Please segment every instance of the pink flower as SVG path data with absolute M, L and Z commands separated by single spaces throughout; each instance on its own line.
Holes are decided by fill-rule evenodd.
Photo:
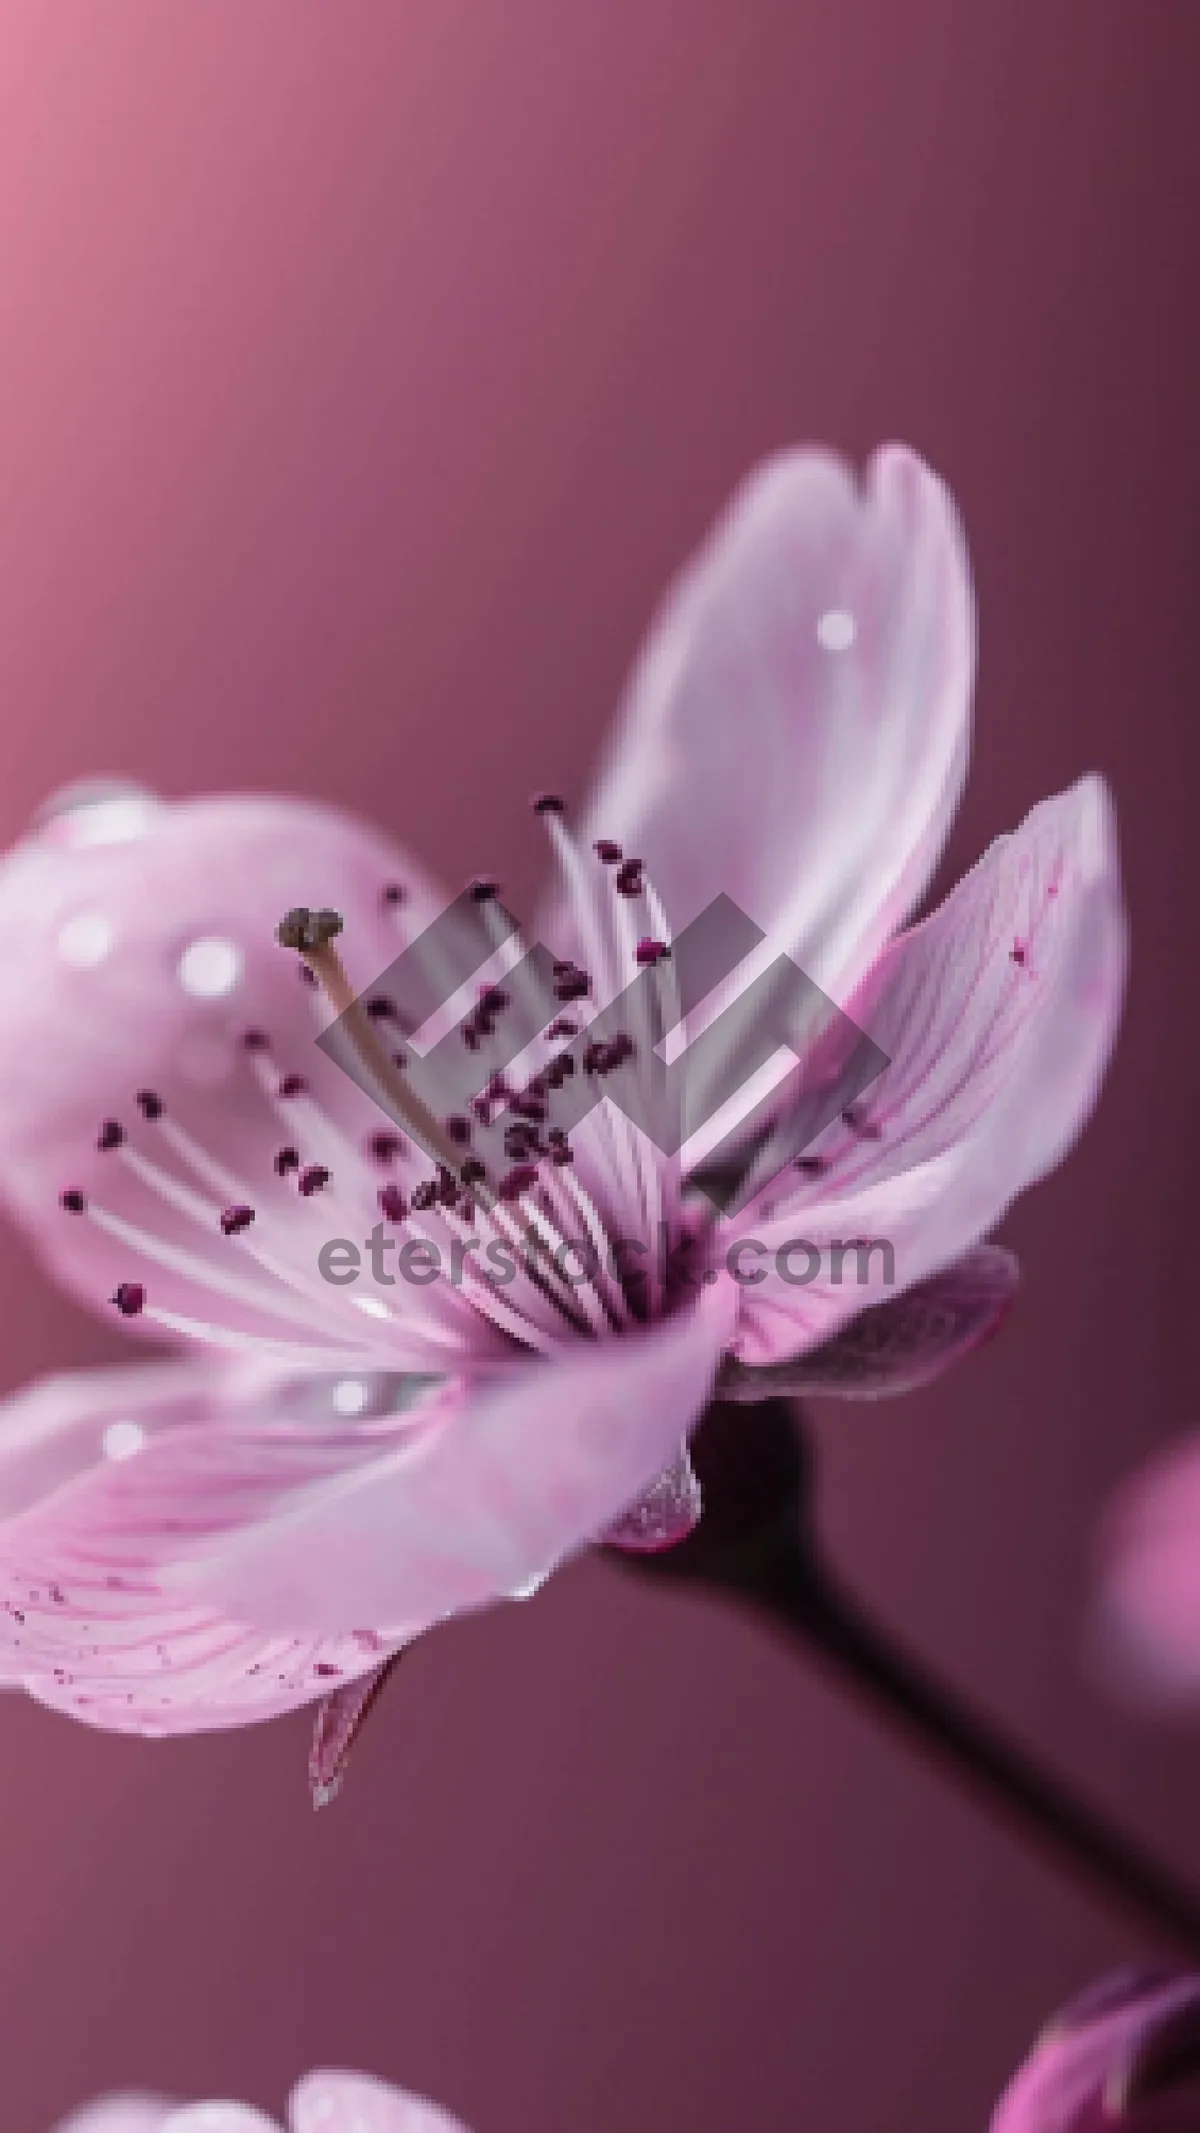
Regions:
M 1110 1974 L 1088 1989 L 1053 2018 L 1002 2097 L 991 2122 L 991 2133 L 1105 2133 L 1105 2129 L 1128 2128 L 1130 2133 L 1197 2133 L 1200 2128 L 1200 1977 L 1130 1969 Z
M 1162 1704 L 1190 1704 L 1200 1693 L 1200 1441 L 1195 1436 L 1169 1448 L 1122 1486 L 1104 1521 L 1101 1537 L 1099 1626 L 1103 1641 L 1103 1653 L 1119 1687 Z
M 311 1039 L 433 922 L 446 904 L 404 855 L 351 820 L 318 806 L 247 797 L 162 805 L 129 790 L 73 795 L 0 869 L 5 972 L 0 1114 L 5 1192 L 56 1272 L 83 1296 L 191 1349 L 182 1359 L 44 1382 L 8 1403 L 0 1459 L 0 1626 L 6 1670 L 43 1700 L 105 1726 L 153 1732 L 242 1723 L 325 1694 L 316 1773 L 334 1773 L 391 1656 L 437 1619 L 527 1590 L 592 1539 L 659 1548 L 686 1534 L 700 1511 L 686 1440 L 715 1386 L 738 1400 L 803 1389 L 869 1397 L 924 1382 L 993 1329 L 1015 1286 L 1011 1257 L 982 1242 L 1014 1196 L 1060 1161 L 1092 1105 L 1112 1041 L 1124 973 L 1124 929 L 1108 800 L 1096 778 L 1038 806 L 921 924 L 896 932 L 930 880 L 964 776 L 974 639 L 966 556 L 947 492 L 909 452 L 887 448 L 860 489 L 841 464 L 815 451 L 781 456 L 751 478 L 667 602 L 636 670 L 612 750 L 578 834 L 552 797 L 536 803 L 557 858 L 558 886 L 532 934 L 555 955 L 530 1006 L 531 972 L 487 883 L 464 904 L 500 945 L 442 1017 L 453 1059 L 479 1069 L 474 1096 L 431 1113 L 414 1080 L 446 987 L 425 946 L 404 964 L 404 997 L 370 1000 L 331 1033 L 348 1073 Z M 720 897 L 737 969 L 701 980 L 686 929 Z M 553 1100 L 583 1082 L 622 1097 L 556 1129 Z M 655 1056 L 684 994 L 687 1087 Z M 530 1032 L 523 1063 L 494 1078 L 490 1059 L 523 1013 Z M 733 1132 L 743 1186 L 736 1216 L 713 1204 Z M 860 1029 L 889 1061 L 865 1089 L 851 1077 Z M 813 1091 L 855 1092 L 815 1133 Z
M 301 2081 L 289 2101 L 285 2123 L 288 2133 L 465 2133 L 460 2122 L 433 2104 L 363 2075 L 316 2071 Z M 55 2133 L 282 2133 L 275 2120 L 248 2106 L 220 2100 L 182 2106 L 148 2096 L 126 2095 L 103 2099 L 81 2110 L 57 2128 Z

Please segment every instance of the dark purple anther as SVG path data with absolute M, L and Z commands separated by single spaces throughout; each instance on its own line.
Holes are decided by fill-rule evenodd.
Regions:
M 385 1129 L 375 1131 L 369 1136 L 367 1144 L 368 1152 L 372 1159 L 379 1164 L 389 1164 L 401 1155 L 405 1145 L 402 1136 L 395 1132 Z
M 468 1145 L 471 1137 L 471 1127 L 468 1119 L 460 1115 L 452 1115 L 445 1120 L 445 1131 L 449 1140 L 459 1146 Z
M 274 1158 L 274 1168 L 277 1175 L 282 1178 L 300 1167 L 300 1158 L 298 1150 L 292 1146 L 285 1146 L 278 1151 Z
M 639 859 L 628 859 L 621 864 L 615 878 L 615 883 L 618 893 L 627 897 L 635 897 L 641 894 L 644 862 Z
M 509 1101 L 513 1091 L 502 1073 L 497 1072 L 490 1077 L 483 1092 L 486 1099 L 493 1104 L 500 1104 Z
M 154 1091 L 146 1089 L 137 1092 L 136 1100 L 143 1116 L 148 1120 L 153 1121 L 162 1117 L 165 1108 L 161 1097 Z
M 306 1092 L 307 1085 L 304 1077 L 298 1073 L 292 1072 L 283 1076 L 278 1085 L 277 1094 L 279 1098 L 287 1100 L 297 1098 Z
M 502 1200 L 508 1202 L 514 1201 L 537 1182 L 536 1166 L 525 1164 L 518 1166 L 509 1172 L 502 1181 L 499 1188 L 499 1195 Z
M 373 994 L 365 1001 L 365 1013 L 373 1020 L 395 1019 L 396 1012 L 394 1002 L 385 994 Z
M 70 1188 L 63 1191 L 60 1196 L 60 1205 L 66 1211 L 77 1214 L 82 1213 L 86 1210 L 86 1200 L 83 1192 L 75 1188 Z
M 411 1205 L 414 1212 L 424 1212 L 434 1206 L 437 1196 L 437 1186 L 430 1180 L 418 1182 L 412 1193 Z
M 140 1283 L 123 1281 L 118 1286 L 110 1300 L 123 1315 L 131 1317 L 141 1314 L 145 1303 L 145 1289 Z
M 521 1162 L 535 1152 L 537 1145 L 537 1136 L 532 1126 L 525 1124 L 514 1124 L 505 1129 L 503 1140 L 504 1152 L 511 1162 Z
M 647 936 L 638 941 L 636 949 L 636 960 L 639 965 L 652 966 L 669 956 L 670 950 L 665 942 Z
M 484 1015 L 492 1016 L 506 1010 L 510 1003 L 510 996 L 501 988 L 492 983 L 481 988 L 479 998 L 479 1009 Z
M 468 893 L 473 901 L 482 904 L 495 900 L 499 893 L 499 882 L 492 877 L 475 877 L 467 885 Z
M 604 865 L 619 865 L 622 860 L 622 849 L 620 845 L 609 839 L 600 839 L 595 842 L 593 848 L 596 855 Z
M 1019 967 L 1025 967 L 1027 960 L 1027 949 L 1022 943 L 1016 942 L 1010 952 L 1010 960 Z
M 568 1144 L 564 1142 L 554 1146 L 550 1152 L 550 1158 L 553 1164 L 563 1166 L 573 1161 L 573 1153 Z
M 486 1176 L 486 1165 L 476 1157 L 470 1157 L 462 1164 L 460 1174 L 463 1184 L 469 1186 L 482 1182 Z
M 549 1039 L 568 1039 L 578 1034 L 579 1025 L 568 1018 L 557 1018 L 550 1024 L 546 1034 Z
M 546 1106 L 542 1100 L 523 1093 L 513 1097 L 509 1108 L 519 1118 L 530 1120 L 536 1124 L 543 1122 L 546 1116 Z
M 385 1219 L 392 1223 L 399 1224 L 405 1220 L 407 1211 L 404 1195 L 395 1183 L 389 1183 L 382 1188 L 378 1195 L 378 1206 Z
M 330 1179 L 330 1173 L 327 1167 L 318 1164 L 309 1166 L 301 1173 L 298 1183 L 298 1189 L 303 1196 L 308 1197 L 323 1189 Z
M 533 799 L 531 804 L 535 813 L 539 815 L 557 814 L 561 815 L 565 812 L 564 803 L 561 797 L 549 792 L 536 795 Z
M 110 1119 L 103 1122 L 97 1137 L 97 1148 L 102 1151 L 109 1152 L 121 1146 L 125 1138 L 124 1129 L 118 1121 Z
M 222 1212 L 220 1218 L 220 1228 L 226 1236 L 236 1234 L 248 1227 L 254 1220 L 254 1209 L 246 1204 L 236 1204 L 226 1207 Z
M 407 897 L 407 891 L 401 883 L 392 882 L 385 885 L 381 893 L 381 901 L 385 907 L 396 907 L 404 903 Z
M 244 1049 L 251 1052 L 262 1051 L 269 1048 L 269 1040 L 266 1033 L 256 1028 L 249 1028 L 242 1033 L 240 1041 Z
M 819 1157 L 811 1156 L 802 1156 L 795 1159 L 794 1168 L 802 1175 L 808 1177 L 816 1177 L 823 1174 L 827 1166 L 825 1160 Z

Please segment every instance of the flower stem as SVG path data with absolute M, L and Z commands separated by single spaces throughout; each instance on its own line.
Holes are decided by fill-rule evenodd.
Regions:
M 692 1448 L 704 1495 L 705 1514 L 692 1537 L 666 1554 L 626 1559 L 653 1573 L 719 1587 L 749 1606 L 788 1641 L 811 1655 L 1019 1830 L 1039 1842 L 1103 1894 L 1143 1918 L 1163 1939 L 1200 1957 L 1200 1899 L 902 1648 L 838 1583 L 814 1544 L 809 1516 L 809 1466 L 797 1411 L 784 1400 L 771 1400 L 749 1408 L 712 1403 Z

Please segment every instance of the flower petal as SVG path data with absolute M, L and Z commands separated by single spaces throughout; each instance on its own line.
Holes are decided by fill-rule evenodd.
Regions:
M 396 1641 L 452 1613 L 519 1592 L 601 1531 L 658 1473 L 702 1409 L 733 1322 L 729 1283 L 703 1291 L 699 1305 L 653 1330 L 567 1350 L 561 1361 L 532 1364 L 470 1394 L 434 1426 L 338 1474 L 336 1437 L 330 1437 L 331 1472 L 322 1480 L 311 1460 L 286 1468 L 262 1430 L 243 1429 L 191 1449 L 159 1471 L 154 1498 L 128 1507 L 129 1524 L 148 1524 L 164 1541 L 163 1585 L 245 1621 L 296 1635 L 333 1636 L 363 1624 L 379 1625 Z M 200 1507 L 187 1553 L 173 1547 L 168 1525 L 177 1503 Z M 206 1503 L 216 1510 L 208 1546 L 199 1529 Z M 110 1546 L 120 1545 L 121 1521 L 113 1521 Z
M 137 2094 L 118 2094 L 95 2101 L 73 2114 L 54 2129 L 54 2133 L 163 2133 L 176 2107 L 165 2100 Z
M 466 2133 L 461 2122 L 431 2102 L 362 2075 L 322 2071 L 309 2074 L 295 2089 L 289 2107 L 289 2133 Z
M 747 1364 L 777 1363 L 817 1343 L 893 1288 L 906 1290 L 961 1256 L 996 1225 L 1011 1200 L 1061 1160 L 1093 1106 L 1113 1041 L 1123 989 L 1126 936 L 1109 802 L 1101 780 L 1090 779 L 1035 809 L 1017 834 L 999 841 L 932 917 L 892 943 L 854 1009 L 890 1059 L 862 1110 L 828 1130 L 785 1181 L 778 1178 L 739 1219 L 740 1233 L 761 1245 L 760 1279 L 745 1287 L 738 1353 Z M 856 1284 L 847 1284 L 836 1246 L 845 1239 L 879 1241 Z M 820 1266 L 781 1265 L 775 1254 L 807 1240 L 820 1255 Z
M 171 2113 L 162 2125 L 162 2133 L 281 2133 L 277 2122 L 251 2107 L 233 2101 L 210 2101 L 187 2105 Z
M 323 1419 L 336 1415 L 349 1381 L 272 1376 L 260 1366 L 234 1368 L 190 1360 L 81 1373 L 45 1380 L 0 1406 L 0 1671 L 47 1705 L 108 1729 L 156 1734 L 242 1724 L 294 1708 L 377 1666 L 391 1647 L 372 1632 L 331 1639 L 269 1636 L 164 1591 L 155 1579 L 153 1550 L 131 1544 L 118 1557 L 105 1558 L 102 1534 L 90 1535 L 88 1505 L 99 1505 L 166 1442 L 207 1438 L 250 1412 L 268 1429 L 282 1410 L 318 1437 Z M 403 1381 L 362 1381 L 360 1431 L 369 1438 L 384 1412 L 394 1421 L 405 1396 Z M 181 1546 L 187 1515 L 180 1510 L 173 1538 Z
M 1170 1448 L 1122 1487 L 1103 1524 L 1100 1551 L 1100 1626 L 1109 1659 L 1126 1689 L 1166 1702 L 1190 1702 L 1200 1696 L 1200 1437 L 1192 1437 Z
M 1138 2047 L 1200 2001 L 1200 1978 L 1130 1970 L 1111 1974 L 1066 2008 L 1041 2036 L 1000 2099 L 990 2124 L 990 2133 L 1075 2133 L 1084 2126 L 1084 2105 L 1113 2095 Z M 1191 2110 L 1176 2119 L 1147 2117 L 1146 2124 L 1189 2126 L 1196 2122 Z M 1124 2122 L 1125 2111 L 1101 2107 L 1095 2124 Z M 1142 2122 L 1140 2110 L 1130 2115 Z
M 8 854 L 0 867 L 0 940 L 4 985 L 4 1043 L 0 1050 L 0 1134 L 5 1149 L 2 1191 L 61 1279 L 106 1313 L 117 1280 L 141 1278 L 159 1306 L 204 1319 L 219 1315 L 197 1303 L 198 1283 L 179 1264 L 144 1265 L 136 1237 L 96 1226 L 97 1209 L 217 1263 L 222 1323 L 303 1338 L 307 1321 L 293 1288 L 267 1275 L 252 1256 L 264 1242 L 289 1264 L 301 1284 L 310 1338 L 341 1312 L 350 1344 L 367 1332 L 352 1297 L 317 1276 L 320 1245 L 342 1233 L 359 1242 L 377 1218 L 378 1177 L 361 1157 L 368 1136 L 386 1124 L 383 1114 L 315 1041 L 330 1016 L 319 995 L 302 984 L 299 960 L 276 943 L 275 928 L 288 906 L 327 904 L 345 913 L 344 956 L 352 982 L 367 989 L 440 910 L 440 899 L 408 858 L 380 836 L 331 809 L 262 796 L 145 804 L 120 838 L 98 841 L 87 825 L 96 808 L 69 807 Z M 131 1153 L 215 1203 L 200 1225 L 131 1166 Z M 297 1170 L 277 1177 L 272 1158 L 293 1139 L 306 1164 L 324 1164 L 332 1175 L 327 1189 L 307 1200 L 297 1192 Z M 196 1175 L 172 1138 L 182 1132 L 239 1190 Z M 254 1225 L 231 1237 L 219 1233 L 222 1198 L 254 1207 Z M 309 1093 L 277 1104 L 274 1093 L 287 1075 L 300 1076 Z M 98 1129 L 110 1118 L 127 1134 L 124 1143 L 98 1148 Z M 83 1195 L 86 1213 L 64 1211 L 59 1198 L 66 1188 Z M 272 1322 L 269 1297 L 293 1308 L 281 1327 Z M 140 1115 L 139 1091 L 157 1099 L 162 1114 Z M 245 1051 L 246 1032 L 270 1040 L 266 1050 Z M 248 1293 L 229 1293 L 236 1277 Z
M 810 977 L 840 997 L 921 894 L 936 861 L 964 777 L 974 650 L 973 612 L 962 536 L 952 502 L 938 478 L 909 450 L 890 445 L 872 459 L 862 489 L 844 463 L 819 450 L 796 450 L 769 461 L 748 479 L 666 601 L 636 668 L 612 747 L 586 814 L 586 837 L 612 839 L 643 861 L 675 933 L 723 892 L 769 935 L 762 965 L 782 953 L 795 957 Z
M 755 1370 L 730 1357 L 717 1384 L 722 1397 L 746 1404 L 783 1395 L 870 1399 L 907 1393 L 930 1383 L 992 1335 L 1011 1307 L 1020 1276 L 1015 1255 L 997 1246 L 983 1244 L 946 1269 L 896 1296 L 859 1313 L 829 1340 L 790 1359 Z

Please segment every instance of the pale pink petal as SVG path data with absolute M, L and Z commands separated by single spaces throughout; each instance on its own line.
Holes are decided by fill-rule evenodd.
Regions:
M 108 1299 L 119 1279 L 137 1279 L 165 1309 L 296 1340 L 320 1338 L 340 1312 L 352 1342 L 367 1330 L 349 1297 L 318 1278 L 316 1254 L 330 1236 L 361 1240 L 377 1217 L 379 1177 L 361 1157 L 369 1134 L 388 1124 L 382 1113 L 314 1041 L 329 1017 L 320 997 L 301 982 L 301 964 L 274 938 L 278 920 L 291 904 L 329 905 L 345 912 L 344 956 L 352 981 L 366 989 L 440 910 L 440 901 L 409 859 L 383 838 L 331 809 L 263 796 L 144 804 L 118 836 L 96 842 L 85 807 L 70 809 L 9 853 L 0 867 L 0 935 L 5 1017 L 0 1062 L 0 1136 L 6 1153 L 0 1187 L 59 1277 L 111 1317 Z M 104 1233 L 91 1217 L 97 1209 L 165 1238 L 176 1254 L 198 1255 L 244 1285 L 245 1295 L 210 1294 L 184 1267 L 144 1260 L 136 1242 Z M 197 1220 L 171 1205 L 129 1167 L 132 1148 L 209 1204 Z M 293 1140 L 307 1164 L 325 1164 L 332 1184 L 309 1201 L 297 1194 L 297 1173 L 276 1177 L 273 1157 Z M 309 1291 L 308 1310 L 252 1256 L 262 1244 L 294 1262 Z M 182 1131 L 236 1186 L 197 1176 L 169 1137 Z M 252 1204 L 256 1223 L 236 1238 L 218 1231 L 222 1201 Z M 111 1118 L 127 1131 L 123 1148 L 98 1150 L 98 1129 Z M 308 1095 L 275 1104 L 271 1098 L 287 1074 L 303 1077 Z M 155 1094 L 165 1107 L 161 1124 L 141 1117 L 138 1092 Z M 86 1196 L 87 1214 L 64 1212 L 59 1195 L 71 1187 Z M 270 1039 L 266 1052 L 247 1053 L 241 1042 L 248 1030 Z
M 1200 1693 L 1200 1439 L 1193 1437 L 1169 1449 L 1122 1487 L 1103 1524 L 1100 1551 L 1100 1624 L 1106 1654 L 1124 1688 L 1166 1701 L 1192 1702 Z
M 461 2122 L 435 2104 L 360 2074 L 320 2071 L 308 2075 L 296 2088 L 289 2106 L 289 2133 L 466 2133 Z
M 101 2099 L 83 2108 L 58 2124 L 53 2133 L 162 2133 L 176 2107 L 167 2101 L 137 2094 L 121 2094 Z
M 730 1357 L 718 1385 L 723 1398 L 748 1403 L 784 1395 L 871 1399 L 907 1393 L 930 1383 L 996 1332 L 1012 1304 L 1019 1279 L 1016 1256 L 1000 1247 L 983 1244 L 934 1276 L 852 1318 L 831 1339 L 788 1360 L 754 1370 Z
M 607 1544 L 634 1553 L 654 1553 L 674 1546 L 687 1537 L 701 1519 L 703 1504 L 700 1485 L 685 1445 L 653 1482 L 598 1537 Z
M 973 613 L 962 531 L 941 481 L 908 449 L 892 445 L 875 454 L 862 485 L 842 462 L 819 450 L 796 450 L 765 463 L 743 486 L 664 604 L 634 674 L 612 747 L 585 817 L 585 839 L 610 838 L 643 861 L 675 933 L 723 892 L 769 935 L 769 954 L 791 954 L 814 980 L 840 995 L 905 915 L 929 878 L 958 796 L 965 768 L 974 649 Z M 546 920 L 551 941 L 563 918 Z
M 163 1556 L 163 1586 L 262 1627 L 329 1637 L 367 1623 L 400 1638 L 452 1613 L 521 1591 L 599 1533 L 661 1470 L 702 1410 L 733 1323 L 730 1286 L 705 1289 L 696 1308 L 645 1332 L 568 1349 L 560 1361 L 533 1364 L 464 1398 L 458 1411 L 369 1461 L 339 1466 L 336 1432 L 329 1439 L 330 1472 L 321 1479 L 322 1451 L 297 1444 L 284 1457 L 253 1428 L 183 1448 L 153 1475 L 149 1459 L 138 1470 L 154 1487 L 113 1512 L 105 1546 L 121 1547 L 124 1533 L 150 1534 Z M 191 1528 L 185 1549 L 167 1529 L 182 1510 Z
M 163 2122 L 162 2133 L 280 2133 L 277 2121 L 246 2105 L 229 2101 L 211 2101 L 187 2105 L 174 2112 Z
M 991 2121 L 990 2133 L 1083 2133 L 1085 2107 L 1091 2100 L 1100 2110 L 1096 2125 L 1124 2122 L 1125 2112 L 1102 2109 L 1105 2093 L 1114 2106 L 1132 2057 L 1159 2030 L 1200 2004 L 1200 1979 L 1127 1969 L 1103 1979 L 1067 2007 L 1044 2032 L 1002 2096 Z M 1189 2133 L 1200 2121 L 1200 2102 L 1193 2087 L 1179 2114 L 1135 2111 L 1133 2118 L 1159 2133 Z
M 173 1437 L 203 1440 L 252 1413 L 267 1431 L 282 1411 L 318 1433 L 344 1381 L 274 1378 L 260 1366 L 232 1369 L 192 1360 L 72 1374 L 42 1381 L 0 1406 L 0 1666 L 9 1679 L 23 1682 L 35 1699 L 106 1729 L 158 1734 L 242 1724 L 294 1708 L 377 1666 L 390 1647 L 372 1631 L 334 1638 L 269 1636 L 160 1589 L 149 1550 L 104 1558 L 102 1529 L 93 1548 L 87 1508 Z M 370 1441 L 383 1411 L 393 1418 L 405 1397 L 406 1380 L 367 1380 L 358 1428 Z
M 1123 989 L 1126 937 L 1109 803 L 1101 781 L 1092 778 L 1034 810 L 1018 834 L 999 841 L 938 911 L 891 946 L 854 1010 L 891 1060 L 849 1123 L 840 1121 L 738 1218 L 735 1233 L 762 1246 L 745 1290 L 737 1353 L 749 1365 L 780 1362 L 827 1338 L 850 1317 L 952 1263 L 995 1227 L 1012 1199 L 1061 1160 L 1093 1106 L 1113 1042 Z M 833 1252 L 839 1240 L 881 1240 L 864 1271 Z M 821 1255 L 810 1281 L 799 1245 L 786 1275 L 775 1255 L 793 1240 L 807 1240 Z

